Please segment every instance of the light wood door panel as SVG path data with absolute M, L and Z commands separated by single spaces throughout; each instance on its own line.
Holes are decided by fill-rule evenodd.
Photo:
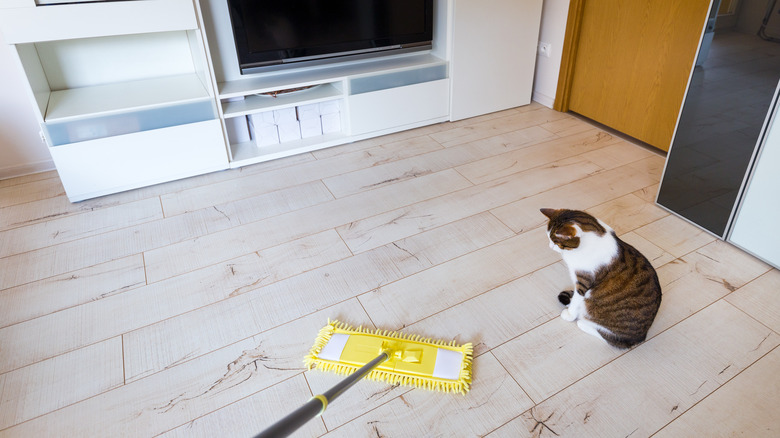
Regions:
M 569 100 L 569 109 L 663 150 L 668 150 L 709 9 L 711 0 L 610 0 L 606 1 L 584 1 L 581 11 Z

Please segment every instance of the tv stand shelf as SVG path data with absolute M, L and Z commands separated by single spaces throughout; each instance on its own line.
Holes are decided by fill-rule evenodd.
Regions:
M 235 141 L 228 130 L 226 137 L 230 145 L 230 167 L 237 167 L 310 151 L 415 127 L 448 120 L 449 92 L 448 62 L 430 54 L 405 55 L 294 70 L 282 74 L 277 72 L 253 75 L 248 78 L 217 83 L 223 119 L 231 119 L 281 109 L 335 100 L 339 101 L 341 128 L 339 132 L 283 142 L 279 144 L 259 146 L 239 139 Z M 261 93 L 312 86 L 313 88 L 282 94 L 275 98 Z
M 231 164 L 241 164 L 230 167 L 238 167 L 246 165 L 242 163 L 253 163 L 272 160 L 327 147 L 345 143 L 349 138 L 345 133 L 332 133 L 316 137 L 297 140 L 280 144 L 258 148 L 254 142 L 247 142 L 231 144 L 232 156 L 233 160 Z
M 210 99 L 210 95 L 201 80 L 194 74 L 189 74 L 97 85 L 86 87 L 66 89 L 51 92 L 44 120 L 48 122 L 61 122 L 153 108 L 174 104 L 191 102 Z
M 259 93 L 245 96 L 243 100 L 232 101 L 223 99 L 222 104 L 223 113 L 225 118 L 248 115 L 254 113 L 283 108 L 299 105 L 303 102 L 308 103 L 314 103 L 343 97 L 343 93 L 331 83 L 325 83 L 323 84 L 317 84 L 314 88 L 281 94 L 275 97 L 268 95 L 261 95 L 260 93 L 274 91 L 278 89 L 258 92 Z
M 417 54 L 413 55 L 404 55 L 388 58 L 371 59 L 316 67 L 254 75 L 246 78 L 220 82 L 217 87 L 221 98 L 236 97 L 249 94 L 292 88 L 333 81 L 352 76 L 368 75 L 391 70 L 417 68 L 434 64 L 446 64 L 446 61 L 430 54 Z

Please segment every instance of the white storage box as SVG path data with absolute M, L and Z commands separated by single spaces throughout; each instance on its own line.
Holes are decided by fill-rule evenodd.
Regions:
M 249 142 L 251 139 L 247 117 L 233 117 L 224 119 L 229 139 L 231 143 L 242 143 Z
M 319 104 L 317 103 L 312 104 L 302 105 L 297 107 L 298 120 L 302 121 L 308 119 L 318 119 L 320 115 Z
M 249 123 L 249 129 L 252 137 L 258 147 L 273 145 L 280 143 L 280 138 L 277 127 L 276 125 L 267 121 L 270 115 L 270 119 L 273 119 L 273 116 L 270 112 L 266 113 L 253 114 L 248 117 Z
M 319 113 L 320 115 L 336 113 L 340 113 L 340 100 L 329 100 L 331 101 L 319 102 Z
M 272 124 L 276 124 L 274 113 L 273 111 L 268 111 L 260 113 L 253 114 L 253 115 L 258 122 L 259 123 Z
M 322 129 L 320 117 L 318 115 L 314 117 L 303 118 L 299 121 L 300 125 L 301 135 L 302 138 L 306 138 L 320 136 L 323 134 Z
M 275 124 L 280 125 L 286 123 L 297 122 L 297 116 L 295 107 L 291 107 L 275 110 L 273 111 L 274 121 Z
M 278 127 L 279 139 L 281 143 L 297 140 L 301 139 L 301 132 L 299 123 L 296 119 L 291 122 L 286 122 L 280 123 L 276 126 Z M 294 113 L 294 107 L 293 110 Z
M 341 132 L 341 120 L 339 111 L 334 113 L 321 114 L 321 123 L 322 133 L 325 134 L 339 132 Z

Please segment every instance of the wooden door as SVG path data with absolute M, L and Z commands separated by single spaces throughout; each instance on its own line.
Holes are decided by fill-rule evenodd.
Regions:
M 668 150 L 710 7 L 710 0 L 571 0 L 569 20 L 555 108 L 564 111 L 571 110 L 663 150 Z

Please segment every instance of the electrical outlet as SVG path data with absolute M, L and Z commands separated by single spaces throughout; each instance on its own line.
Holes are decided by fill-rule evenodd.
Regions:
M 538 55 L 550 58 L 551 49 L 551 47 L 550 43 L 540 42 L 538 44 Z

